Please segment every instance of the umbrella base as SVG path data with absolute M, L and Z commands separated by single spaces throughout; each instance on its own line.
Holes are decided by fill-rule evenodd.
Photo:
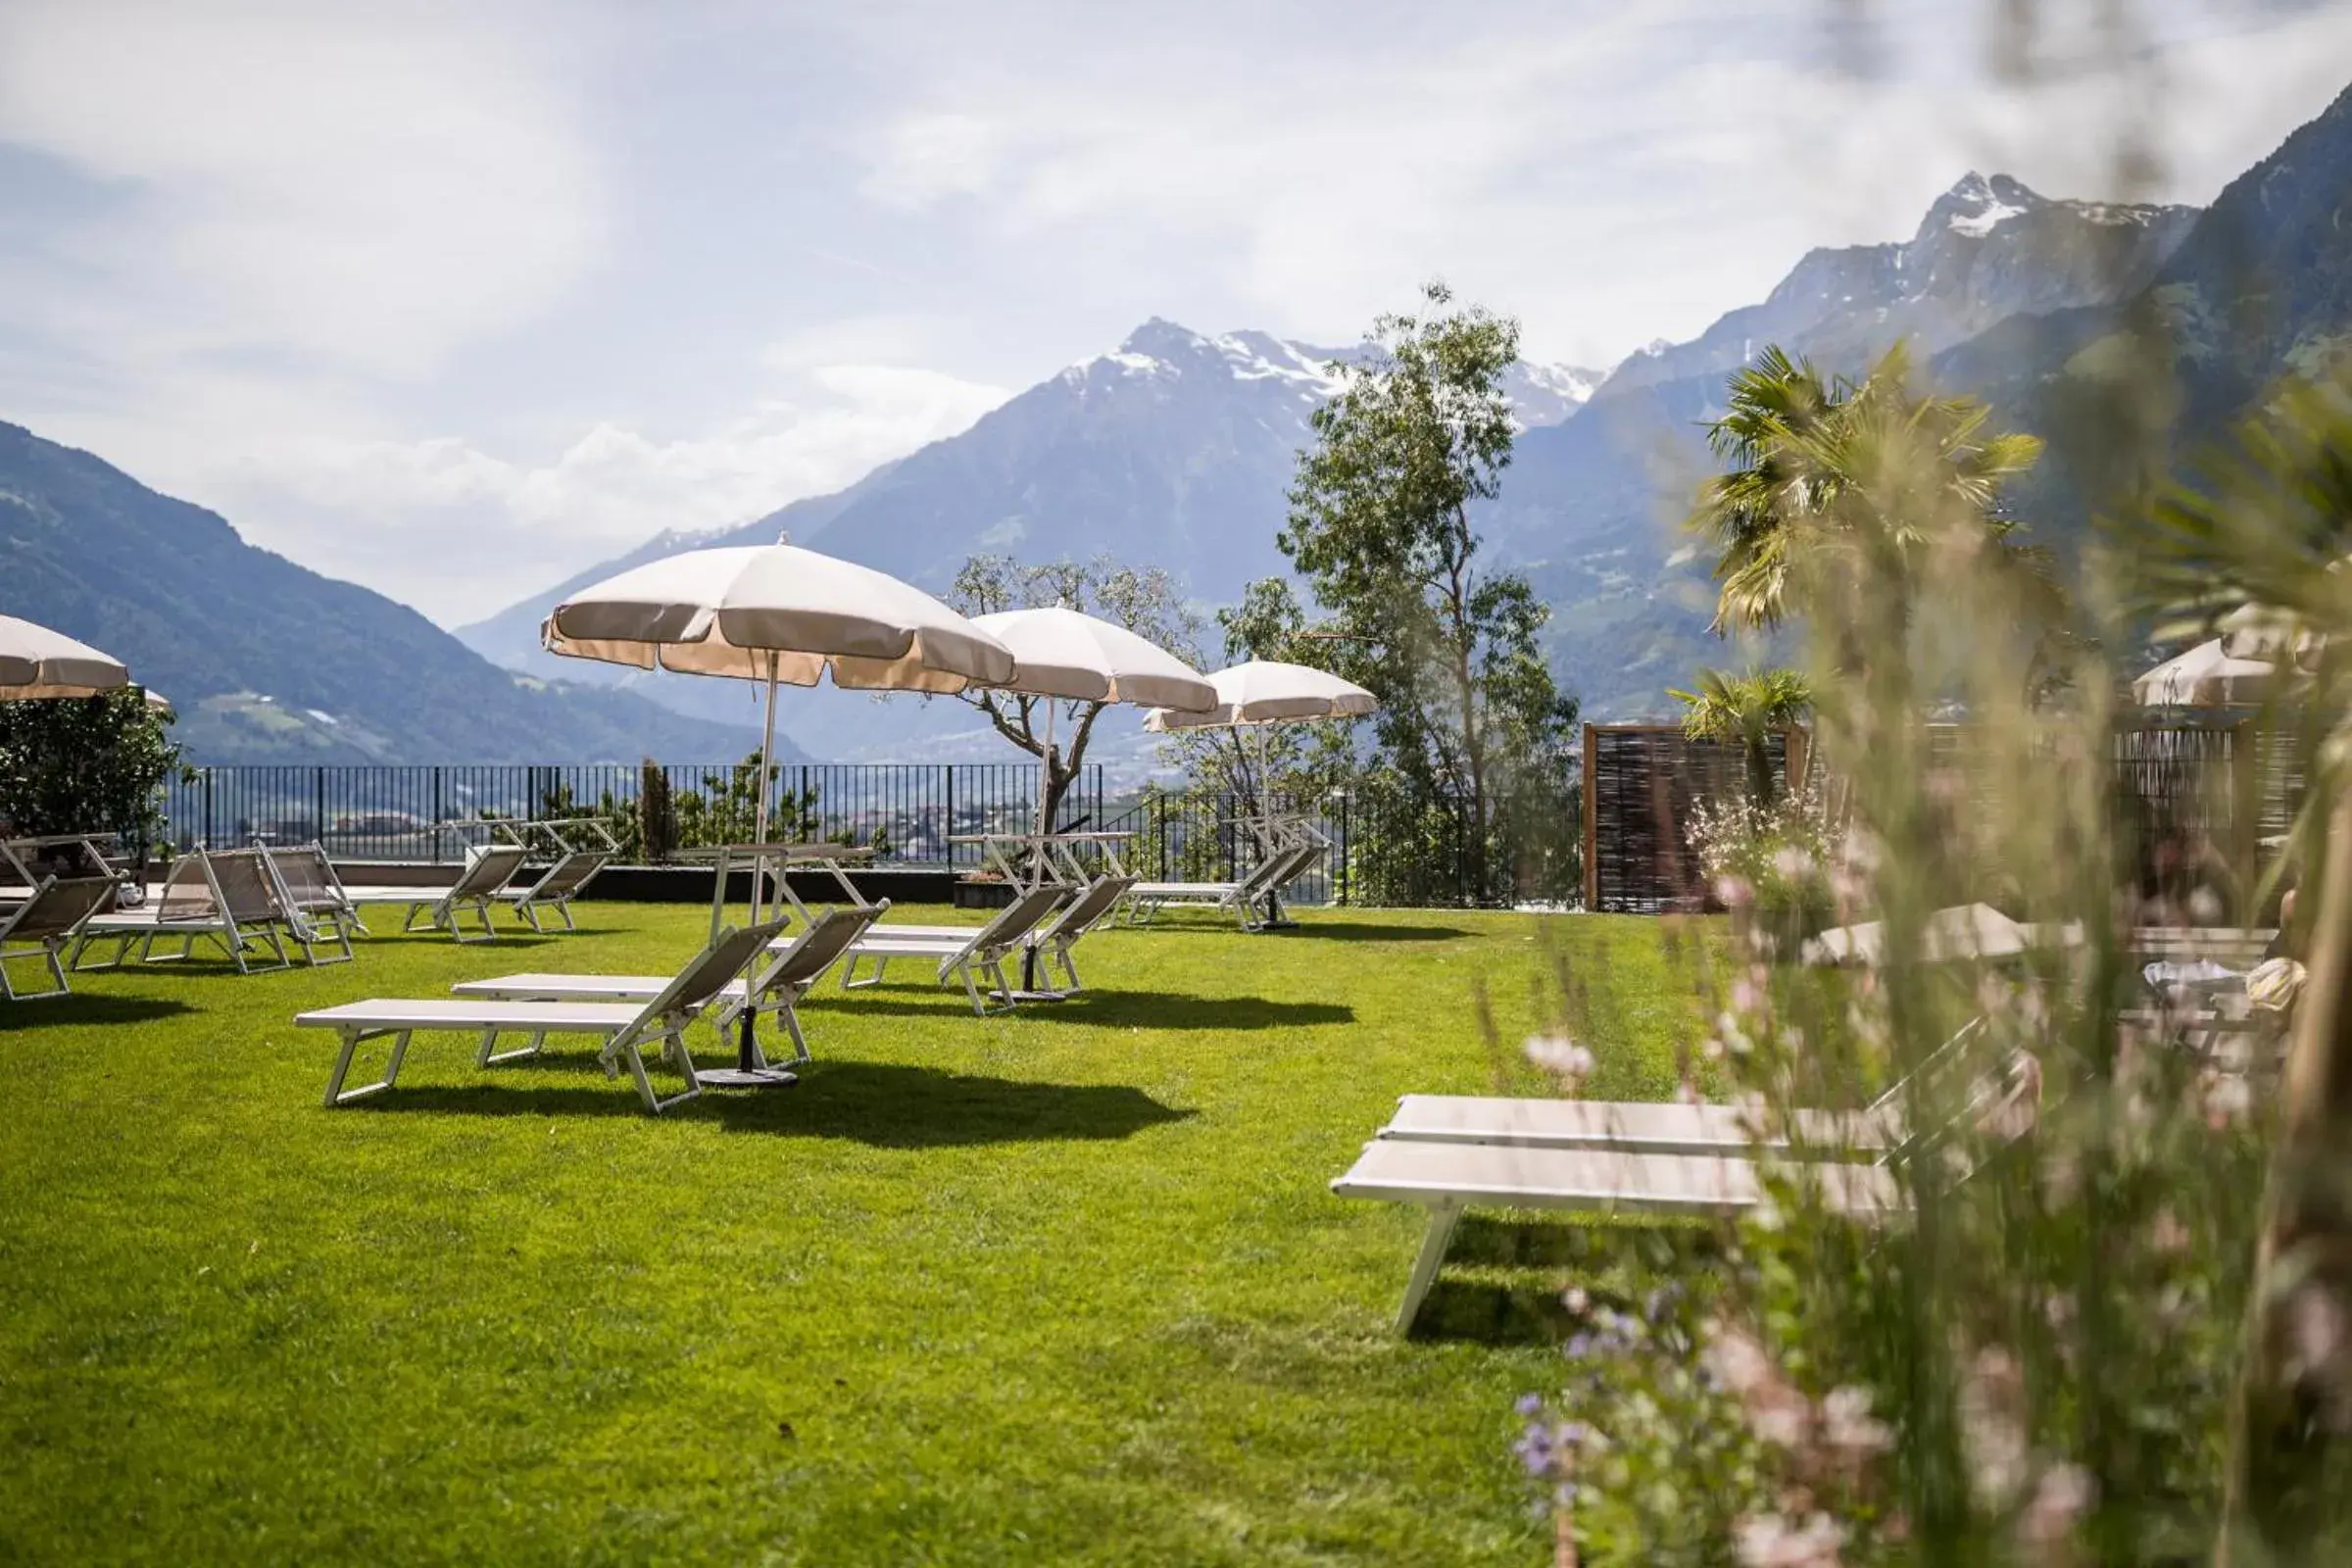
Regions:
M 795 1072 L 779 1067 L 750 1068 L 726 1067 L 697 1070 L 697 1078 L 704 1087 L 727 1089 L 760 1089 L 789 1086 L 799 1082 Z
M 1071 1000 L 1075 993 L 1047 990 L 1015 990 L 1005 994 L 1015 1003 L 1056 1003 Z

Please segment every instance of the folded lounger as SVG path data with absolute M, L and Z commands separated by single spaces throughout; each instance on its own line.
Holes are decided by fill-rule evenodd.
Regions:
M 74 969 L 117 966 L 128 960 L 135 946 L 141 962 L 184 960 L 192 956 L 199 938 L 218 944 L 241 974 L 255 972 L 248 952 L 275 958 L 266 968 L 280 969 L 292 966 L 282 937 L 294 933 L 294 923 L 283 904 L 277 882 L 263 850 L 193 851 L 173 861 L 162 888 L 145 910 L 92 915 L 78 930 L 71 963 Z M 82 961 L 89 948 L 104 941 L 115 944 L 115 956 L 102 965 Z M 153 951 L 158 941 L 178 938 L 181 951 L 159 959 Z
M 48 876 L 33 886 L 26 899 L 0 904 L 0 1000 L 29 1000 L 70 994 L 68 971 L 60 956 L 74 942 L 84 921 L 112 907 L 118 884 L 112 876 L 62 879 Z M 52 982 L 41 991 L 18 991 L 7 970 L 9 961 L 37 957 L 44 962 Z
M 321 844 L 286 847 L 260 847 L 276 884 L 282 908 L 297 942 L 312 964 L 348 961 L 354 956 L 350 939 L 355 931 L 364 931 L 358 913 Z M 331 949 L 323 958 L 321 949 Z
M 612 859 L 612 854 L 600 848 L 568 850 L 535 881 L 524 887 L 502 890 L 496 897 L 512 906 L 514 911 L 536 933 L 544 934 L 543 913 L 551 911 L 562 920 L 562 928 L 568 932 L 577 930 L 569 904 Z
M 765 963 L 745 979 L 732 980 L 720 991 L 714 1020 L 722 1032 L 746 1010 L 780 1013 L 801 1063 L 811 1057 L 797 1016 L 797 1004 L 846 951 L 890 906 L 886 899 L 874 905 L 826 908 L 796 936 L 773 947 Z M 658 996 L 671 982 L 662 976 L 609 976 L 531 973 L 457 984 L 453 995 L 477 1000 L 635 1003 Z
M 448 887 L 346 886 L 347 896 L 354 905 L 406 906 L 403 930 L 414 932 L 422 924 L 428 928 L 447 931 L 460 943 L 480 943 L 496 939 L 489 910 L 527 858 L 528 851 L 521 846 L 499 844 L 470 850 L 456 881 Z M 470 912 L 479 923 L 480 935 L 468 936 L 463 918 Z
M 649 1111 L 658 1112 L 702 1093 L 702 1085 L 683 1041 L 683 1032 L 785 927 L 781 920 L 726 933 L 694 956 L 657 995 L 645 1003 L 505 1001 L 461 998 L 365 1001 L 297 1015 L 297 1027 L 334 1029 L 342 1045 L 323 1101 L 331 1107 L 393 1088 L 415 1032 L 479 1032 L 476 1065 L 483 1066 L 538 1054 L 549 1034 L 583 1034 L 602 1038 L 601 1060 L 610 1076 L 626 1066 Z M 382 1080 L 347 1091 L 344 1087 L 358 1045 L 382 1036 L 394 1040 Z M 665 1099 L 656 1094 L 642 1058 L 641 1047 L 656 1041 L 684 1077 L 686 1089 Z M 514 1052 L 495 1053 L 499 1036 L 527 1034 L 528 1044 Z
M 959 978 L 979 1015 L 1014 1006 L 1017 999 L 1002 970 L 1005 958 L 1018 955 L 1032 931 L 1064 902 L 1068 889 L 1056 883 L 1016 893 L 1013 901 L 984 925 L 959 930 L 951 935 L 926 935 L 907 930 L 896 933 L 886 923 L 873 926 L 848 948 L 842 976 L 845 989 L 860 989 L 881 984 L 887 963 L 893 959 L 919 958 L 936 960 L 938 980 L 944 985 Z M 985 1002 L 977 979 L 985 976 L 999 1004 L 992 1009 Z M 864 980 L 856 977 L 860 958 L 871 958 L 874 972 Z
M 1398 1333 L 1408 1332 L 1441 1265 L 1448 1241 L 1464 1209 L 1470 1206 L 1621 1212 L 1691 1217 L 1735 1214 L 1757 1207 L 1764 1196 L 1763 1169 L 1749 1160 L 1721 1156 L 1654 1154 L 1608 1149 L 1554 1149 L 1378 1139 L 1365 1147 L 1352 1168 L 1331 1184 L 1338 1197 L 1414 1203 L 1426 1209 L 1429 1222 L 1396 1321 Z M 1882 1165 L 1808 1163 L 1803 1168 L 1835 1209 L 1862 1218 L 1881 1216 L 1901 1206 L 1894 1175 Z

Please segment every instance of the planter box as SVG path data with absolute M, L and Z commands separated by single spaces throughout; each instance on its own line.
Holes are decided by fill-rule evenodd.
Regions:
M 953 902 L 956 908 L 990 909 L 1006 907 L 1013 902 L 1013 885 L 1003 880 L 957 879 L 954 887 Z

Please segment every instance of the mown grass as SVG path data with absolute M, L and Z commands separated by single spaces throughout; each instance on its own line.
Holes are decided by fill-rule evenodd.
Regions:
M 582 935 L 461 949 L 432 937 L 373 939 L 351 965 L 245 978 L 215 965 L 80 976 L 75 999 L 0 1009 L 0 1559 L 915 1563 L 1539 1562 L 1546 1548 L 1508 1458 L 1513 1396 L 1545 1381 L 1557 1355 L 1541 1306 L 1561 1260 L 1498 1225 L 1470 1228 L 1413 1341 L 1389 1332 L 1418 1232 L 1415 1213 L 1335 1200 L 1325 1188 L 1404 1092 L 1534 1088 L 1475 1023 L 1481 988 L 1512 1048 L 1536 1023 L 1556 941 L 1592 990 L 1600 1097 L 1662 1096 L 1695 1017 L 1690 983 L 1650 921 L 1428 912 L 1310 914 L 1299 931 L 1250 938 L 1207 922 L 1090 938 L 1084 999 L 985 1020 L 910 970 L 879 994 L 824 989 L 803 1013 L 819 1059 L 793 1090 L 706 1099 L 655 1119 L 573 1040 L 536 1060 L 477 1073 L 466 1039 L 420 1036 L 397 1093 L 343 1110 L 319 1106 L 332 1040 L 288 1026 L 298 1009 L 371 996 L 436 996 L 457 980 L 535 967 L 627 973 L 674 968 L 708 918 L 696 909 L 588 906 Z

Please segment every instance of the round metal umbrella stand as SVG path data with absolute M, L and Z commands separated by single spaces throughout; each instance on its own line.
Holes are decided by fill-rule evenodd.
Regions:
M 542 631 L 550 652 L 645 668 L 760 681 L 765 690 L 765 710 L 755 837 L 764 847 L 769 829 L 776 698 L 781 685 L 809 686 L 828 676 L 838 687 L 951 694 L 976 682 L 994 684 L 1011 679 L 1015 665 L 1010 650 L 938 600 L 885 573 L 780 541 L 774 546 L 696 550 L 642 565 L 581 590 L 556 608 Z M 768 1064 L 759 1047 L 754 1008 L 742 1014 L 737 1067 L 700 1073 L 704 1084 L 758 1089 L 795 1082 L 794 1073 Z M 768 865 L 763 857 L 752 866 L 752 918 L 760 919 Z

